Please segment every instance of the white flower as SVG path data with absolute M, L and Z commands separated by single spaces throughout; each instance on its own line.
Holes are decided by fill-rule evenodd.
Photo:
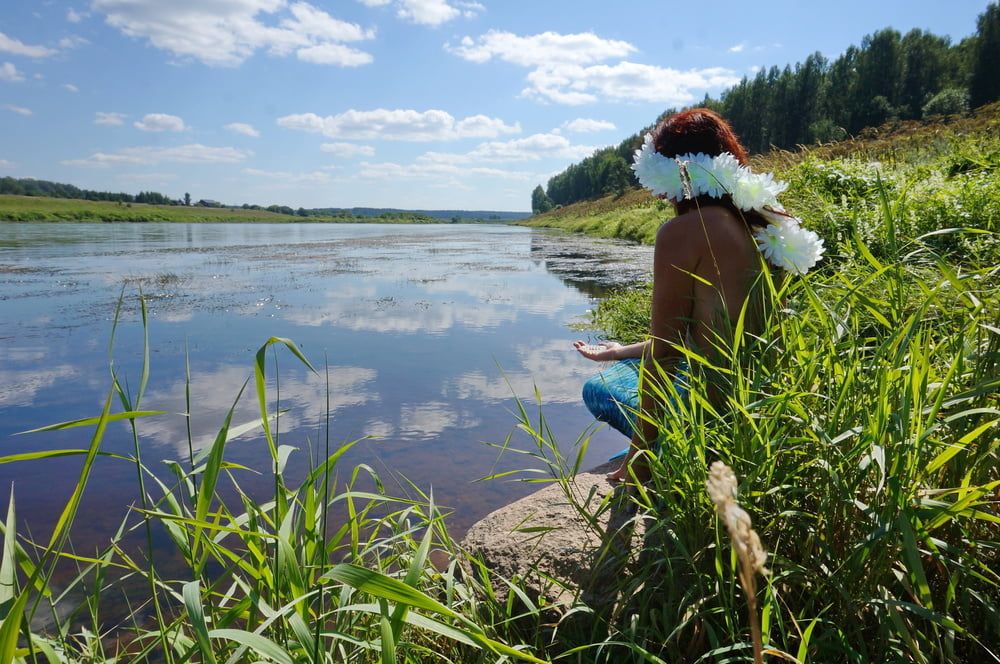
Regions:
M 754 232 L 758 248 L 769 262 L 794 274 L 804 274 L 819 261 L 824 251 L 823 242 L 816 233 L 801 227 L 798 220 L 793 217 L 762 211 L 763 215 L 772 223 Z
M 777 196 L 787 188 L 787 183 L 776 181 L 770 173 L 756 174 L 744 168 L 738 175 L 732 193 L 733 201 L 736 206 L 745 211 L 754 210 L 760 210 L 765 207 L 778 207 Z
M 708 193 L 714 182 L 714 171 L 713 157 L 702 153 L 690 154 L 691 153 L 676 158 L 681 162 L 685 164 L 689 179 L 692 198 Z
M 652 135 L 647 133 L 642 148 L 636 151 L 632 169 L 640 183 L 654 194 L 658 196 L 663 195 L 672 200 L 677 201 L 684 200 L 684 191 L 680 171 L 676 161 L 660 154 L 654 149 Z
M 735 157 L 727 152 L 724 152 L 713 160 L 713 175 L 715 176 L 712 180 L 714 186 L 704 193 L 719 198 L 736 191 L 736 182 L 739 178 L 740 174 L 747 170 Z
M 658 153 L 654 147 L 652 135 L 647 133 L 641 148 L 635 151 L 634 161 L 631 167 L 640 183 L 655 195 L 664 196 L 676 203 L 686 199 L 705 195 L 718 199 L 729 193 L 735 206 L 744 211 L 757 211 L 770 221 L 767 227 L 754 231 L 758 247 L 770 263 L 796 274 L 804 274 L 818 262 L 824 250 L 822 241 L 814 232 L 803 229 L 798 220 L 785 214 L 777 198 L 787 187 L 787 183 L 775 179 L 771 173 L 758 174 L 741 165 L 731 153 L 723 153 L 714 157 L 701 153 L 690 153 L 671 158 Z

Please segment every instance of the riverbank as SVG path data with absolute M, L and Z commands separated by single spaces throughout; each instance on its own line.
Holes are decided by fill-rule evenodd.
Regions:
M 31 222 L 37 221 L 58 222 L 167 222 L 190 223 L 403 223 L 410 224 L 449 223 L 426 215 L 400 213 L 372 216 L 303 216 L 278 213 L 260 209 L 189 206 L 153 205 L 137 203 L 120 203 L 34 196 L 0 195 L 0 221 Z

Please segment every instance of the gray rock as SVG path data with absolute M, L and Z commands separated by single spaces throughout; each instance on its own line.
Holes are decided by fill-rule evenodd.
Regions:
M 539 491 L 493 512 L 472 526 L 463 540 L 465 550 L 482 561 L 495 577 L 494 588 L 498 595 L 505 596 L 508 588 L 500 578 L 520 581 L 534 601 L 544 597 L 544 603 L 568 606 L 578 598 L 594 609 L 609 608 L 615 603 L 621 576 L 629 562 L 635 559 L 643 538 L 642 523 L 634 519 L 635 510 L 624 486 L 610 484 L 604 477 L 621 462 L 615 461 L 579 474 L 565 485 L 554 483 Z

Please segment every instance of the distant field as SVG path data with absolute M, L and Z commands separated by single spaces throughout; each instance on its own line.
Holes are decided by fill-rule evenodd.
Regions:
M 253 209 L 168 206 L 140 204 L 121 204 L 110 202 L 58 198 L 0 195 L 0 221 L 115 222 L 173 222 L 196 223 L 207 222 L 277 223 L 286 222 L 353 223 L 432 223 L 440 221 L 421 215 L 408 216 L 397 214 L 390 217 L 303 217 Z

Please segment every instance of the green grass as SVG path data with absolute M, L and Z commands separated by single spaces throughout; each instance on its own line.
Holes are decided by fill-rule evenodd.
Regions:
M 639 519 L 647 525 L 641 553 L 635 562 L 607 558 L 603 575 L 618 599 L 611 605 L 587 605 L 578 592 L 570 606 L 552 607 L 524 592 L 517 579 L 499 579 L 458 546 L 431 495 L 391 496 L 371 467 L 341 465 L 350 444 L 331 447 L 329 414 L 320 440 L 292 440 L 276 431 L 280 405 L 266 388 L 278 354 L 321 374 L 288 339 L 266 339 L 252 362 L 253 378 L 244 389 L 260 408 L 256 421 L 237 425 L 226 416 L 212 447 L 171 464 L 167 479 L 142 464 L 143 420 L 159 411 L 142 397 L 149 363 L 133 381 L 113 375 L 102 409 L 92 419 L 50 426 L 91 431 L 86 448 L 0 457 L 0 463 L 46 464 L 46 457 L 73 455 L 82 460 L 78 482 L 54 530 L 46 539 L 16 531 L 15 498 L 9 504 L 0 569 L 0 662 L 485 662 L 541 659 L 563 662 L 752 662 L 751 623 L 735 555 L 705 490 L 709 464 L 722 459 L 740 478 L 739 498 L 770 556 L 754 596 L 766 661 L 833 662 L 1000 662 L 1000 305 L 995 136 L 948 135 L 953 150 L 899 151 L 877 171 L 862 157 L 803 154 L 788 166 L 790 203 L 827 239 L 828 255 L 809 276 L 759 284 L 771 307 L 761 334 L 750 338 L 737 327 L 711 358 L 691 355 L 690 395 L 663 413 L 660 452 L 651 456 L 652 480 L 626 496 L 609 496 L 597 509 L 628 509 L 624 532 Z M 134 466 L 144 501 L 125 514 L 121 529 L 95 554 L 74 553 L 67 540 L 110 421 L 133 423 L 134 453 L 110 459 Z M 569 484 L 586 451 L 588 426 L 568 457 L 545 423 L 543 393 L 536 416 L 524 404 L 510 423 L 535 440 L 524 465 L 545 470 L 583 512 Z M 625 341 L 644 338 L 648 325 L 648 288 L 635 288 L 598 304 L 592 323 L 599 333 Z M 270 468 L 246 469 L 226 461 L 228 440 L 254 427 L 263 430 Z M 149 540 L 138 552 L 124 544 L 127 533 L 162 529 L 183 571 L 166 574 Z M 106 621 L 101 599 L 128 587 L 133 607 L 122 628 Z M 313 459 L 308 476 L 294 484 L 284 475 L 291 442 Z M 254 471 L 268 473 L 271 496 L 255 502 L 239 486 Z M 52 583 L 56 568 L 78 570 L 69 585 Z M 328 518 L 335 509 L 348 514 L 340 523 Z M 599 533 L 608 544 L 622 535 Z
M 135 203 L 121 204 L 112 202 L 9 195 L 0 195 L 0 221 L 115 222 L 172 222 L 195 223 L 223 222 L 232 223 L 283 223 L 287 222 L 346 223 L 436 223 L 434 219 L 421 215 L 398 214 L 390 216 L 349 218 L 341 217 L 303 217 L 260 210 L 237 208 L 220 208 L 153 205 Z
M 891 124 L 865 133 L 858 138 L 833 144 L 803 148 L 796 152 L 778 151 L 752 157 L 750 166 L 756 171 L 769 171 L 791 185 L 781 199 L 784 206 L 830 241 L 859 230 L 867 241 L 876 241 L 878 234 L 877 198 L 873 194 L 879 177 L 892 194 L 913 190 L 906 199 L 908 208 L 900 213 L 899 223 L 912 233 L 929 232 L 950 225 L 1000 231 L 1000 179 L 996 176 L 1000 155 L 1000 102 L 979 108 L 974 116 L 927 123 L 910 122 Z M 633 190 L 622 195 L 575 203 L 529 219 L 522 224 L 652 244 L 658 227 L 672 216 L 673 206 L 653 198 L 646 190 Z M 941 241 L 976 241 L 972 236 L 950 236 Z

